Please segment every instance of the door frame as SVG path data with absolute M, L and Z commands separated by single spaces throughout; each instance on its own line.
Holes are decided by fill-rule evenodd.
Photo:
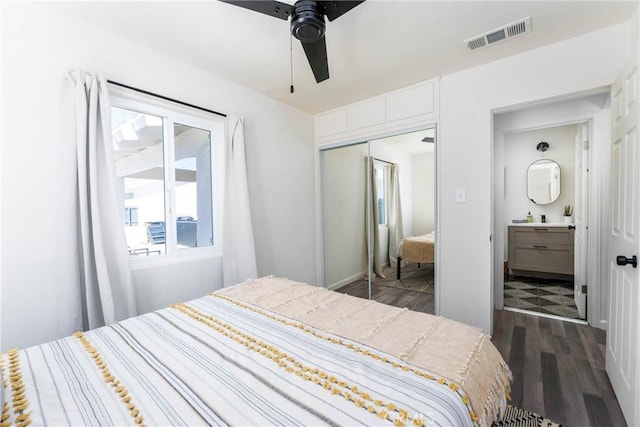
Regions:
M 565 107 L 560 106 L 562 114 L 550 114 L 516 123 L 501 129 L 496 128 L 496 115 L 524 110 L 553 108 L 562 103 L 586 98 L 596 95 L 607 95 L 610 91 L 610 86 L 605 86 L 566 95 L 498 108 L 491 111 L 492 149 L 492 230 L 492 260 L 494 308 L 504 309 L 504 282 L 503 275 L 504 247 L 507 236 L 504 227 L 505 222 L 503 205 L 504 191 L 504 162 L 503 153 L 504 135 L 511 132 L 533 130 L 565 125 L 588 122 L 590 126 L 590 161 L 589 198 L 592 202 L 589 214 L 589 224 L 591 232 L 588 237 L 589 254 L 587 262 L 589 266 L 587 280 L 589 286 L 587 302 L 587 322 L 593 326 L 606 329 L 607 319 L 606 308 L 602 310 L 602 305 L 607 303 L 608 286 L 603 281 L 606 275 L 605 256 L 601 232 L 607 225 L 609 220 L 608 205 L 608 185 L 610 130 L 610 108 L 608 102 L 598 108 L 594 107 L 589 111 L 564 111 Z

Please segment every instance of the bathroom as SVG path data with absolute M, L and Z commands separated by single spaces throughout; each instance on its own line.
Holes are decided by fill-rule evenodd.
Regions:
M 576 232 L 575 215 L 576 203 L 580 203 L 579 211 L 589 201 L 581 196 L 588 180 L 583 178 L 583 162 L 588 165 L 588 148 L 588 123 L 573 123 L 551 127 L 507 133 L 504 137 L 504 209 L 505 230 L 504 251 L 505 266 L 504 307 L 575 319 L 584 319 L 585 294 L 574 292 L 574 278 L 580 262 L 576 253 L 580 251 L 582 245 L 576 245 L 576 240 L 581 240 Z
M 519 311 L 584 323 L 601 328 L 607 328 L 606 314 L 609 302 L 608 241 L 603 237 L 611 226 L 611 122 L 612 108 L 609 88 L 599 88 L 591 91 L 504 108 L 493 112 L 493 137 L 492 156 L 494 165 L 492 202 L 493 206 L 493 232 L 490 238 L 493 243 L 492 266 L 495 308 Z M 529 191 L 528 182 L 530 166 L 538 161 L 553 161 L 559 169 L 559 182 L 549 182 Z M 555 185 L 560 191 L 554 201 L 531 202 L 549 192 Z M 571 218 L 564 219 L 565 206 L 570 206 Z M 518 244 L 509 245 L 509 232 Z M 514 281 L 526 282 L 513 289 Z M 532 222 L 526 222 L 530 212 Z M 537 163 L 532 169 L 542 166 Z

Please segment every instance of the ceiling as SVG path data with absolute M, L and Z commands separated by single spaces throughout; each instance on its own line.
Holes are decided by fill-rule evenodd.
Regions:
M 330 79 L 316 84 L 299 41 L 294 39 L 291 53 L 289 24 L 285 21 L 221 2 L 211 1 L 108 1 L 52 2 L 48 4 L 59 10 L 129 39 L 185 61 L 221 77 L 231 80 L 310 113 L 317 113 L 419 82 L 532 49 L 628 20 L 638 5 L 638 1 L 617 2 L 613 1 L 414 1 L 368 0 L 334 21 L 328 22 L 326 34 Z M 463 40 L 527 17 L 531 17 L 532 32 L 471 52 L 467 50 Z M 292 56 L 294 93 L 289 92 Z

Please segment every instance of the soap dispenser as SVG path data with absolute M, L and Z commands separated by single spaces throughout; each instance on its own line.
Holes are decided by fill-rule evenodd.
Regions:
M 527 217 L 526 218 L 526 219 L 528 223 L 532 223 L 533 221 L 533 217 L 530 212 L 529 210 Z

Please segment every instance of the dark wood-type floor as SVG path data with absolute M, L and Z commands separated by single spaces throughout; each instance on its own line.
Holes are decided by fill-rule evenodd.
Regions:
M 509 311 L 495 311 L 494 332 L 492 340 L 510 367 L 514 376 L 510 404 L 537 413 L 566 426 L 586 427 L 593 426 L 627 426 L 605 371 L 604 361 L 605 343 L 605 331 L 584 325 Z M 373 289 L 373 297 L 376 301 L 421 312 L 433 313 L 433 295 L 380 286 Z M 364 298 L 368 297 L 366 282 L 346 285 L 336 291 Z
M 383 286 L 378 286 L 372 285 L 372 299 L 385 304 L 400 307 L 406 307 L 414 311 L 422 312 L 434 314 L 434 295 L 425 293 Z M 348 284 L 336 290 L 338 292 L 344 293 L 358 297 L 368 299 L 368 281 L 360 280 Z
M 493 342 L 509 365 L 514 377 L 511 396 L 513 405 L 535 412 L 568 426 L 627 426 L 605 370 L 605 331 L 585 325 L 508 311 L 495 311 Z

